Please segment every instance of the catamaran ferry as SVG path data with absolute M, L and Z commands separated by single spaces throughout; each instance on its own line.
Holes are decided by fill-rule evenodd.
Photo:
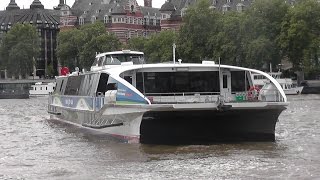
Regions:
M 127 142 L 153 144 L 193 144 L 232 141 L 275 141 L 275 127 L 279 116 L 288 104 L 285 93 L 277 81 L 269 75 L 261 71 L 241 67 L 217 64 L 211 61 L 204 61 L 200 64 L 179 62 L 152 64 L 144 64 L 144 53 L 127 50 L 98 54 L 89 72 L 74 72 L 67 76 L 57 77 L 55 91 L 49 95 L 48 111 L 53 119 L 60 120 L 104 133 L 123 140 Z M 271 81 L 261 89 L 255 89 L 251 73 L 259 73 Z

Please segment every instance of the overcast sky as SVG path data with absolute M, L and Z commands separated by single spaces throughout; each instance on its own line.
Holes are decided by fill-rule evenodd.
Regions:
M 59 0 L 40 0 L 45 7 L 47 9 L 51 9 L 59 4 Z M 22 10 L 23 6 L 25 9 L 28 9 L 30 5 L 33 1 L 34 0 L 15 0 L 18 5 Z M 155 7 L 159 8 L 164 4 L 165 0 L 153 0 L 153 7 Z M 3 10 L 5 9 L 10 2 L 10 0 L 0 0 L 0 9 Z M 74 2 L 74 0 L 67 0 L 67 4 L 71 7 Z M 144 4 L 144 0 L 137 0 L 137 1 L 139 5 L 143 5 Z

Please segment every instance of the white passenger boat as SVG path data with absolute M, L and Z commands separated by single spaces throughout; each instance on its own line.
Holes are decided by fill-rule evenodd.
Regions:
M 274 141 L 276 123 L 280 114 L 288 105 L 286 95 L 277 81 L 266 73 L 257 70 L 233 66 L 215 64 L 214 62 L 205 61 L 200 64 L 184 63 L 180 61 L 176 63 L 144 64 L 143 52 L 127 51 L 118 51 L 98 54 L 90 72 L 74 72 L 67 76 L 56 78 L 56 89 L 49 97 L 48 111 L 51 115 L 51 119 L 55 119 L 70 123 L 101 132 L 129 142 L 137 142 L 151 144 L 189 144 L 208 143 L 226 141 Z M 252 72 L 263 75 L 272 82 L 257 91 L 253 88 Z
M 304 87 L 303 86 L 299 86 L 295 83 L 294 83 L 292 79 L 288 78 L 283 78 L 281 77 L 282 73 L 280 72 L 270 72 L 268 74 L 278 81 L 278 82 L 284 91 L 286 95 L 294 95 L 301 94 L 302 91 Z M 269 82 L 269 80 L 264 76 L 259 74 L 253 73 L 252 76 L 253 76 L 254 84 L 260 87 L 264 86 L 265 84 Z
M 31 87 L 29 91 L 29 95 L 32 96 L 43 96 L 48 95 L 54 91 L 55 86 L 55 82 L 43 83 L 45 82 L 38 82 L 33 85 L 31 85 Z

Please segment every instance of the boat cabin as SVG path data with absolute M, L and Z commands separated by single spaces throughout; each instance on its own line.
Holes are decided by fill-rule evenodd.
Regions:
M 98 54 L 92 67 L 92 71 L 81 73 L 77 72 L 65 77 L 59 77 L 56 81 L 56 87 L 53 95 L 73 97 L 86 97 L 89 104 L 94 104 L 93 100 L 88 100 L 88 98 L 103 98 L 102 102 L 106 104 L 114 103 L 121 104 L 166 104 L 189 103 L 214 103 L 221 100 L 225 102 L 260 101 L 283 101 L 283 97 L 272 83 L 265 87 L 268 93 L 263 92 L 259 94 L 260 89 L 255 87 L 253 80 L 251 69 L 224 65 L 217 65 L 213 63 L 204 62 L 201 64 L 185 64 L 180 61 L 176 64 L 170 63 L 144 64 L 143 52 L 127 51 L 117 51 L 117 52 Z M 98 106 L 103 107 L 103 103 Z
M 97 55 L 93 64 L 91 68 L 91 71 L 105 69 L 103 68 L 108 68 L 113 67 L 116 65 L 127 64 L 131 65 L 132 64 L 144 64 L 145 62 L 144 57 L 144 53 L 142 52 L 126 50 L 121 50 L 123 51 L 110 52 L 102 53 Z

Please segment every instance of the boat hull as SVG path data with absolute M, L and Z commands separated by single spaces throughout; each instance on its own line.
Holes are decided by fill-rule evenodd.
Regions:
M 54 115 L 53 113 L 51 118 L 61 120 L 100 132 L 100 133 L 107 134 L 127 142 L 149 144 L 198 144 L 237 141 L 275 141 L 275 128 L 279 115 L 286 107 L 282 105 L 274 105 L 257 108 L 242 107 L 219 110 L 216 108 L 196 108 L 192 109 L 188 108 L 177 109 L 165 107 L 166 108 L 155 108 L 137 107 L 131 108 L 119 106 L 114 106 L 106 107 L 99 112 L 89 111 L 81 111 L 68 108 L 55 107 L 54 112 L 60 112 Z
M 29 94 L 0 94 L 0 99 L 28 99 L 29 98 Z
M 303 86 L 298 86 L 300 87 L 296 87 L 288 89 L 284 89 L 285 94 L 288 95 L 296 95 L 301 94 L 304 88 Z
M 221 142 L 240 141 L 275 141 L 275 129 L 276 123 L 280 114 L 284 109 L 282 108 L 275 108 L 273 109 L 242 109 L 221 111 L 215 110 L 186 111 L 156 112 L 148 112 L 144 114 L 141 126 L 141 131 L 140 142 L 148 144 L 197 144 Z

